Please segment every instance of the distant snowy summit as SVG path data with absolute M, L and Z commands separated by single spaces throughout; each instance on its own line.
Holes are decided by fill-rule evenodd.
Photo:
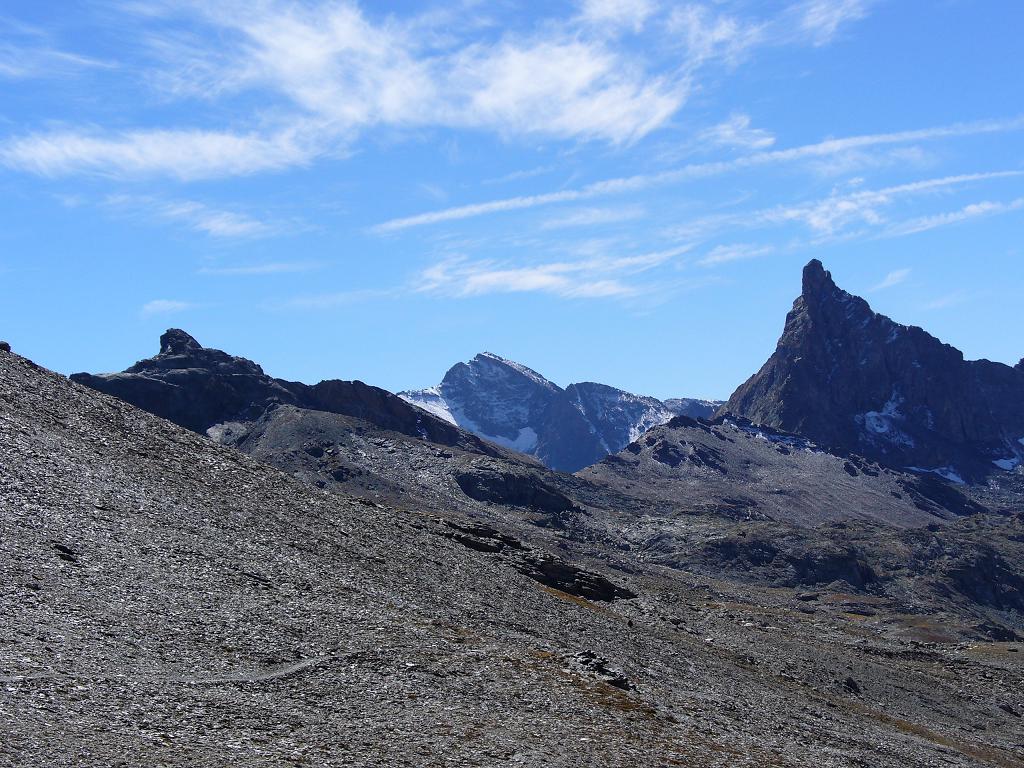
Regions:
M 564 389 L 522 364 L 486 352 L 477 355 L 466 363 L 457 363 L 446 374 L 438 386 L 398 393 L 400 397 L 432 414 L 496 443 L 537 457 L 552 469 L 576 471 L 620 450 L 648 430 L 667 422 L 676 415 L 709 418 L 722 403 L 693 399 L 675 399 L 664 401 L 634 394 L 603 384 L 588 382 L 571 384 Z

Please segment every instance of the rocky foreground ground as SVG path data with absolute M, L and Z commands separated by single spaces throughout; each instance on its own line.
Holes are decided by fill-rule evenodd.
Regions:
M 0 729 L 0 762 L 18 766 L 213 765 L 884 766 L 1024 766 L 1024 664 L 1021 642 L 972 639 L 937 612 L 899 613 L 891 595 L 823 588 L 817 591 L 726 579 L 622 556 L 601 557 L 554 530 L 513 526 L 513 510 L 496 505 L 492 521 L 386 506 L 316 486 L 0 351 Z

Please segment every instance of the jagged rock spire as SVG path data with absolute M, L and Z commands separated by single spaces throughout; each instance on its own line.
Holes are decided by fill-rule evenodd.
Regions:
M 813 258 L 803 269 L 802 282 L 802 297 L 807 304 L 811 305 L 816 304 L 840 292 L 834 281 L 830 272 L 825 269 L 821 261 Z
M 805 435 L 819 444 L 859 453 L 900 468 L 910 466 L 933 469 L 950 477 L 980 477 L 1019 450 L 1019 436 L 1024 434 L 1024 389 L 1016 370 L 996 363 L 965 361 L 961 352 L 915 327 L 904 326 L 873 312 L 866 301 L 839 288 L 817 258 L 804 267 L 802 292 L 789 314 L 778 348 L 759 372 L 738 388 L 723 410 L 772 427 Z

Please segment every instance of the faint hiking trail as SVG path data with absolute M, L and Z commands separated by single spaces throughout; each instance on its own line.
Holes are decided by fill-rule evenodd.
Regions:
M 137 681 L 163 681 L 197 685 L 210 685 L 228 683 L 247 683 L 286 678 L 336 658 L 333 654 L 299 660 L 290 664 L 276 665 L 257 670 L 241 670 L 225 674 L 215 673 L 204 673 L 189 675 L 141 672 L 135 673 L 126 672 L 112 675 L 79 675 L 56 672 L 41 672 L 0 676 L 0 683 L 17 683 L 29 680 L 46 679 L 57 679 L 104 682 L 129 679 Z

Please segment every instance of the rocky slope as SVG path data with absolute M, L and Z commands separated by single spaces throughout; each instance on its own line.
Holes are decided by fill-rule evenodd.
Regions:
M 427 389 L 402 392 L 399 396 L 448 421 L 496 443 L 538 457 L 549 467 L 565 471 L 575 471 L 619 450 L 648 429 L 669 420 L 673 415 L 710 416 L 720 403 L 680 398 L 663 403 L 654 398 L 636 395 L 605 385 L 589 382 L 574 384 L 562 389 L 528 367 L 489 353 L 481 353 L 467 363 L 458 363 L 447 372 L 440 385 Z
M 502 505 L 491 505 L 509 524 L 406 511 L 322 490 L 112 398 L 0 351 L 0 558 L 0 622 L 0 762 L 21 766 L 80 765 L 595 765 L 794 766 L 1019 765 L 1024 756 L 1020 733 L 1024 677 L 1019 642 L 964 641 L 959 614 L 900 613 L 893 596 L 823 587 L 813 594 L 651 565 L 630 551 L 514 520 Z M 921 528 L 916 545 L 937 557 L 933 533 Z M 733 539 L 756 539 L 756 529 L 736 528 Z M 978 561 L 998 573 L 1005 560 Z M 590 527 L 604 524 L 596 507 Z
M 919 527 L 985 511 L 983 507 L 938 478 L 891 470 L 855 455 L 837 455 L 800 436 L 756 425 L 746 420 L 728 416 L 711 422 L 678 416 L 664 426 L 654 428 L 624 450 L 577 474 L 622 489 L 624 493 L 657 507 L 683 510 L 688 514 L 718 514 L 736 519 L 773 521 L 805 526 L 849 520 L 869 520 L 895 527 Z
M 818 443 L 860 453 L 895 467 L 912 467 L 954 480 L 978 480 L 997 470 L 1011 471 L 1024 462 L 1024 370 L 985 360 L 967 362 L 960 351 L 937 340 L 920 328 L 901 325 L 872 311 L 867 302 L 838 288 L 819 261 L 813 260 L 804 268 L 802 292 L 788 316 L 776 350 L 763 367 L 734 393 L 720 413 L 732 413 L 772 427 L 802 434 Z

